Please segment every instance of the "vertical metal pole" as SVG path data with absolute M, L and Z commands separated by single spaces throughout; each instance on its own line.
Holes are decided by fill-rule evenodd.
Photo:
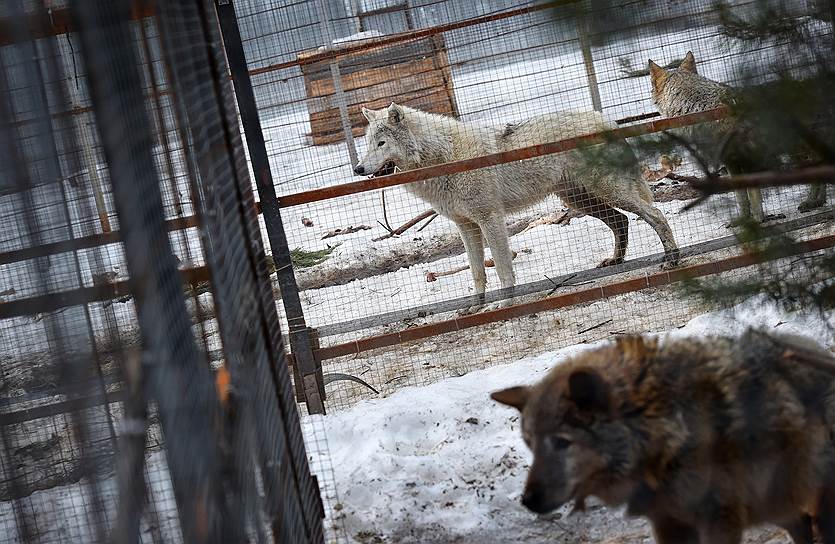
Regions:
M 834 52 L 835 50 L 835 0 L 829 0 L 830 19 L 831 33 L 830 40 L 831 38 L 831 45 Z
M 582 2 L 579 8 L 576 19 L 578 37 L 586 72 L 588 85 L 594 110 L 598 111 L 602 111 L 602 104 L 599 89 L 589 37 L 588 16 L 590 9 L 588 2 Z
M 331 75 L 334 85 L 334 98 L 339 112 L 341 123 L 352 168 L 356 166 L 358 162 L 358 157 L 352 131 L 352 127 L 347 108 L 347 102 L 342 85 L 341 76 L 338 59 L 334 58 L 329 61 Z M 333 48 L 332 42 L 334 38 L 333 31 L 331 27 L 332 18 L 328 0 L 319 0 L 318 5 L 323 38 L 327 49 Z
M 306 324 L 278 203 L 251 81 L 247 66 L 234 7 L 230 0 L 219 0 L 216 5 L 228 63 L 233 80 L 238 107 L 245 135 L 267 231 L 288 323 L 291 349 L 302 379 L 302 384 L 296 384 L 297 389 L 303 389 L 309 414 L 325 414 L 324 399 L 320 392 L 324 386 L 321 365 L 314 357 L 309 328 Z

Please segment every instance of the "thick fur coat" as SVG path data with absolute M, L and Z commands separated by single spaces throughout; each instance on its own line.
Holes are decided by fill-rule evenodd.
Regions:
M 628 239 L 628 219 L 617 208 L 636 213 L 648 222 L 660 237 L 670 263 L 678 261 L 678 250 L 668 223 L 661 212 L 652 206 L 652 194 L 642 178 L 630 148 L 624 143 L 612 144 L 618 164 L 607 161 L 591 161 L 578 150 L 440 177 L 407 185 L 406 189 L 426 201 L 439 213 L 455 222 L 461 232 L 473 277 L 476 293 L 485 291 L 484 246 L 485 239 L 491 249 L 502 288 L 512 287 L 515 281 L 504 215 L 540 201 L 550 194 L 558 194 L 566 204 L 604 221 L 615 234 L 615 251 L 613 257 L 603 261 L 602 266 L 622 262 Z M 393 166 L 406 170 L 451 162 L 568 138 L 611 128 L 597 112 L 566 112 L 536 117 L 520 123 L 495 127 L 460 122 L 455 119 L 394 104 L 383 110 L 362 110 L 369 121 L 366 153 L 354 170 L 359 174 L 377 174 L 389 172 Z
M 796 544 L 812 544 L 812 515 L 816 517 L 823 543 L 835 544 L 835 361 L 830 354 L 802 339 L 772 336 L 752 329 L 740 338 L 688 338 L 661 342 L 631 336 L 583 353 L 555 367 L 543 381 L 532 387 L 515 387 L 493 394 L 493 399 L 521 410 L 523 435 L 534 456 L 522 501 L 532 511 L 547 512 L 572 499 L 581 504 L 586 496 L 596 496 L 611 505 L 627 505 L 629 514 L 645 516 L 651 521 L 658 544 L 740 544 L 744 528 L 767 522 L 787 528 Z
M 672 117 L 709 110 L 734 103 L 734 89 L 699 74 L 693 53 L 689 51 L 678 68 L 670 70 L 662 68 L 650 60 L 649 65 L 653 99 L 660 113 L 666 117 Z M 749 136 L 753 132 L 750 126 L 740 125 L 734 118 L 682 129 L 678 132 L 698 150 L 700 156 L 714 173 L 724 166 L 731 174 L 778 168 L 778 164 L 761 165 L 763 150 L 757 149 L 758 143 Z M 746 217 L 750 216 L 759 221 L 764 219 L 761 193 L 759 189 L 736 190 L 736 196 L 741 216 Z M 817 184 L 810 186 L 808 196 L 797 208 L 802 211 L 807 211 L 824 205 L 826 196 L 825 186 Z

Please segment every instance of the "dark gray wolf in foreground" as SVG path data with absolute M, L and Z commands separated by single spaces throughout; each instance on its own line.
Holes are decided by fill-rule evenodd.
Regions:
M 658 341 L 631 336 L 576 356 L 554 368 L 544 380 L 531 387 L 515 387 L 491 394 L 494 400 L 521 410 L 523 438 L 534 454 L 521 502 L 535 512 L 546 513 L 573 499 L 580 508 L 587 496 L 596 496 L 610 505 L 627 505 L 629 514 L 648 517 L 659 544 L 740 544 L 744 528 L 769 522 L 787 529 L 796 544 L 812 544 L 814 524 L 824 544 L 835 544 L 835 361 L 830 354 L 804 340 L 788 336 L 778 337 L 752 330 L 737 338 L 713 337 Z

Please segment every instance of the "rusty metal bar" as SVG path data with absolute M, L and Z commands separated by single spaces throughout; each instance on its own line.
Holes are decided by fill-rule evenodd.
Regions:
M 714 110 L 659 120 L 591 134 L 547 144 L 539 145 L 390 175 L 277 197 L 280 207 L 288 207 L 340 197 L 474 169 L 566 151 L 580 146 L 605 142 L 609 138 L 633 137 L 720 119 L 728 115 L 725 107 Z M 804 184 L 810 182 L 835 183 L 835 169 L 829 165 L 788 172 L 763 172 L 736 176 L 717 180 L 683 177 L 676 178 L 687 182 L 697 181 L 711 184 L 706 186 L 694 185 L 695 188 L 721 192 L 747 187 L 767 187 Z M 120 232 L 101 234 L 0 253 L 0 265 L 60 252 L 93 247 L 120 241 Z M 166 228 L 170 231 L 199 226 L 195 216 L 187 216 L 166 221 Z M 262 213 L 262 203 L 255 202 L 257 213 Z
M 801 185 L 812 183 L 822 183 L 831 184 L 835 183 L 835 166 L 817 166 L 786 172 L 770 171 L 727 177 L 697 177 L 668 174 L 669 179 L 687 182 L 690 186 L 708 195 L 733 191 L 739 189 L 754 187 L 761 188 Z
M 318 326 L 316 330 L 320 338 L 341 334 L 345 334 L 394 323 L 467 308 L 475 305 L 540 293 L 552 294 L 558 290 L 564 291 L 577 285 L 606 279 L 612 276 L 619 275 L 663 263 L 665 256 L 664 252 L 648 255 L 628 260 L 618 265 L 600 268 L 594 268 L 547 277 L 543 279 L 516 285 L 512 288 L 492 290 L 486 293 L 483 299 L 477 295 L 461 296 L 437 302 L 428 303 L 374 315 Z M 833 220 L 833 210 L 829 209 L 765 227 L 765 235 L 771 237 L 829 222 Z M 680 247 L 681 259 L 709 253 L 739 245 L 739 240 L 736 234 L 730 234 L 719 238 Z
M 454 162 L 411 170 L 404 172 L 302 192 L 287 195 L 279 197 L 279 205 L 284 208 L 399 185 L 496 165 L 562 152 L 584 146 L 604 143 L 608 141 L 639 136 L 708 121 L 713 121 L 727 117 L 729 112 L 728 108 L 722 107 L 709 111 L 694 113 L 672 118 L 667 118 L 615 129 L 588 134 L 555 142 L 541 144 Z
M 29 247 L 0 253 L 0 265 L 7 264 L 49 255 L 81 249 L 86 249 L 121 242 L 121 231 L 112 231 L 107 233 L 95 234 L 78 238 Z M 168 231 L 175 231 L 199 226 L 196 216 L 188 216 L 165 221 L 165 226 Z
M 462 28 L 500 20 L 543 10 L 577 3 L 579 0 L 556 0 L 486 15 L 424 29 L 393 34 L 381 39 L 370 42 L 363 42 L 342 47 L 338 50 L 332 49 L 321 52 L 302 59 L 296 59 L 251 70 L 248 72 L 253 76 L 297 66 L 305 65 L 349 55 L 357 52 L 375 48 L 386 45 L 408 41 L 412 41 Z
M 599 300 L 645 289 L 659 287 L 685 280 L 712 275 L 757 264 L 769 260 L 769 252 L 754 252 L 706 263 L 699 264 L 590 288 L 495 310 L 479 313 L 408 329 L 398 332 L 379 335 L 339 344 L 317 350 L 313 353 L 321 361 L 395 345 L 496 322 Z M 835 246 L 835 234 L 798 243 L 779 258 L 826 249 Z
M 121 297 L 135 294 L 128 280 L 63 291 L 5 302 L 0 302 L 0 319 L 43 313 L 52 312 L 66 307 L 88 303 L 109 301 Z M 210 277 L 208 268 L 203 266 L 179 270 L 184 282 L 194 286 L 201 282 L 209 281 Z
M 7 45 L 15 43 L 14 37 L 15 29 L 22 25 L 26 27 L 32 40 L 39 39 L 78 31 L 68 7 L 58 7 L 58 8 L 40 9 L 27 14 L 22 20 L 11 17 L 0 18 L 0 45 Z M 156 10 L 156 0 L 131 0 L 130 19 L 137 20 L 155 15 Z

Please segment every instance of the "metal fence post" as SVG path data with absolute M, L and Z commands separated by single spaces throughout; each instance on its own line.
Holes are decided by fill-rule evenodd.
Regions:
M 315 359 L 309 329 L 306 325 L 293 268 L 286 236 L 282 221 L 251 81 L 247 66 L 234 6 L 231 0 L 217 0 L 217 9 L 227 60 L 232 77 L 239 111 L 245 135 L 267 231 L 289 328 L 289 338 L 294 361 L 303 383 L 297 383 L 296 388 L 303 391 L 309 413 L 324 414 L 323 382 L 321 364 Z
M 588 14 L 591 10 L 590 3 L 583 1 L 579 7 L 577 12 L 576 21 L 580 47 L 582 54 L 586 72 L 588 85 L 594 110 L 602 112 L 602 103 L 599 90 L 589 36 Z
M 334 97 L 339 113 L 341 123 L 352 168 L 356 166 L 358 162 L 358 157 L 345 95 L 342 83 L 341 74 L 339 66 L 339 59 L 335 57 L 329 61 L 330 71 L 334 86 Z M 325 42 L 324 47 L 327 49 L 335 48 L 333 41 L 332 17 L 329 0 L 319 0 L 318 6 L 323 39 Z

